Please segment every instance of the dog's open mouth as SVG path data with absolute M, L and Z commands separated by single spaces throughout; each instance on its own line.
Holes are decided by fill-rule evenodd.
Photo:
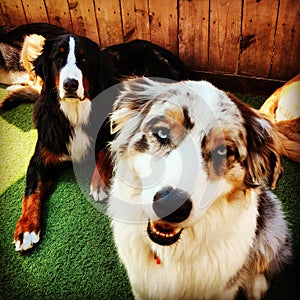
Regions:
M 168 246 L 173 244 L 179 240 L 177 239 L 179 239 L 183 229 L 174 227 L 172 224 L 164 222 L 158 222 L 148 221 L 147 232 L 150 239 L 154 242 L 160 245 L 164 246 Z

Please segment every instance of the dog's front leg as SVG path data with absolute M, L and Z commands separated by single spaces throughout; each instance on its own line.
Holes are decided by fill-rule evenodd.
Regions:
M 90 193 L 91 194 L 95 201 L 101 201 L 107 198 L 108 192 L 110 187 L 110 183 L 112 175 L 113 169 L 112 165 L 112 161 L 110 157 L 110 153 L 105 150 L 106 149 L 102 149 L 98 152 L 96 160 L 96 165 L 92 178 L 90 188 Z
M 27 250 L 33 247 L 33 245 L 39 241 L 40 227 L 40 222 L 42 203 L 43 199 L 45 199 L 49 193 L 53 181 L 51 168 L 44 165 L 38 157 L 38 155 L 34 154 L 27 169 L 26 180 L 26 187 L 22 205 L 22 213 L 20 218 L 17 223 L 14 236 L 14 240 L 16 251 L 22 251 Z

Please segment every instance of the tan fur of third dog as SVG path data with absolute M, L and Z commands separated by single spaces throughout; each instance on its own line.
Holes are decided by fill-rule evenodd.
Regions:
M 45 40 L 44 36 L 33 34 L 25 37 L 21 53 L 20 58 L 21 63 L 29 75 L 29 78 L 27 84 L 35 89 L 40 93 L 42 86 L 42 79 L 38 76 L 36 76 L 32 62 L 41 54 Z M 13 85 L 7 88 L 8 92 L 12 92 L 20 88 L 25 87 L 21 85 Z
M 260 111 L 266 115 L 275 125 L 277 129 L 279 138 L 282 145 L 282 154 L 287 157 L 297 162 L 300 162 L 300 117 L 299 113 L 300 109 L 300 73 L 294 77 L 279 88 L 267 99 L 260 109 Z

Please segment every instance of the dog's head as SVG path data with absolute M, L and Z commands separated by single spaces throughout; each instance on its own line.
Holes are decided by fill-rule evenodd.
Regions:
M 149 219 L 147 231 L 151 240 L 160 245 L 170 245 L 178 240 L 184 227 L 195 220 L 197 215 L 202 214 L 216 201 L 245 201 L 246 197 L 240 197 L 236 195 L 246 195 L 250 189 L 254 189 L 266 180 L 273 189 L 282 171 L 278 149 L 276 134 L 271 123 L 257 112 L 231 95 L 216 88 L 208 82 L 187 81 L 176 83 L 160 83 L 144 78 L 135 78 L 124 82 L 124 88 L 116 102 L 111 117 L 111 131 L 118 134 L 110 146 L 115 157 L 116 177 L 136 191 L 131 195 L 137 195 L 144 206 L 145 218 Z
M 46 40 L 41 55 L 33 61 L 35 73 L 41 77 L 44 83 L 43 91 L 51 91 L 56 90 L 59 98 L 62 99 L 67 98 L 92 99 L 100 93 L 106 87 L 107 77 L 110 77 L 109 71 L 105 69 L 109 68 L 109 63 L 106 57 L 103 58 L 98 45 L 86 37 L 68 34 L 62 35 Z

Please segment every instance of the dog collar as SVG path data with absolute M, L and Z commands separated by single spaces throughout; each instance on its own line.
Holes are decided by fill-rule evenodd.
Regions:
M 156 264 L 159 265 L 161 263 L 160 259 L 156 253 L 154 251 L 154 259 Z

